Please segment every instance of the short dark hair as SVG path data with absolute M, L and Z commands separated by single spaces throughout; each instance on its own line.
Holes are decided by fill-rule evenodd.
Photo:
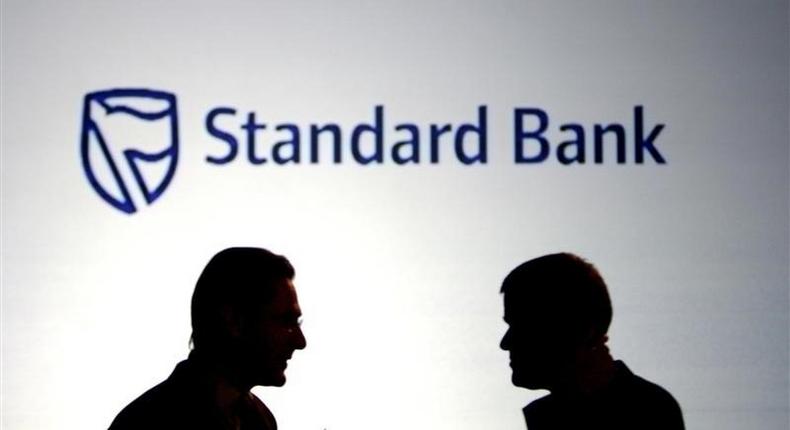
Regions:
M 286 279 L 293 279 L 295 272 L 291 264 L 285 257 L 261 248 L 241 247 L 231 247 L 223 250 L 213 256 L 203 270 L 196 284 L 191 303 L 192 341 L 195 348 L 211 348 L 223 340 L 225 320 L 222 315 L 222 309 L 227 306 L 237 315 L 246 315 L 273 300 L 277 282 Z
M 510 272 L 502 283 L 501 292 L 505 294 L 505 300 L 513 303 L 516 307 L 529 301 L 535 301 L 545 312 L 562 319 L 563 325 L 577 331 L 592 329 L 599 335 L 605 335 L 612 320 L 612 307 L 606 284 L 597 269 L 590 263 L 578 256 L 570 253 L 558 253 L 543 256 L 523 263 Z

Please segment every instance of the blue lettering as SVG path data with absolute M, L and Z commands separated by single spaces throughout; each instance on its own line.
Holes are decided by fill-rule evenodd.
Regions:
M 438 124 L 431 124 L 430 129 L 430 159 L 431 163 L 435 164 L 439 162 L 439 139 L 441 135 L 447 133 L 451 131 L 451 125 L 449 124 L 440 127 Z
M 565 124 L 560 127 L 560 131 L 572 131 L 575 135 L 575 139 L 569 141 L 565 141 L 558 145 L 557 152 L 557 157 L 560 163 L 567 165 L 575 162 L 581 164 L 585 164 L 585 136 L 583 127 L 581 125 L 572 123 L 568 124 Z M 575 149 L 575 153 L 572 157 L 567 154 L 567 149 Z
M 607 133 L 614 133 L 616 139 L 615 141 L 617 145 L 617 164 L 624 164 L 626 161 L 626 153 L 625 130 L 623 126 L 619 124 L 609 124 L 605 126 L 599 124 L 595 124 L 594 129 L 594 161 L 598 164 L 603 163 L 603 151 L 604 135 Z
M 643 110 L 643 106 L 635 106 L 634 114 L 635 142 L 635 160 L 637 164 L 643 164 L 644 160 L 643 150 L 647 150 L 649 153 L 658 164 L 664 164 L 667 162 L 654 146 L 654 142 L 657 137 L 664 127 L 664 124 L 657 124 L 651 131 L 646 140 L 644 137 Z
M 410 162 L 418 164 L 420 159 L 419 150 L 419 130 L 417 126 L 413 124 L 402 124 L 395 127 L 396 131 L 404 130 L 409 132 L 411 136 L 409 140 L 400 141 L 395 144 L 392 149 L 392 158 L 395 163 L 401 165 Z M 409 149 L 410 151 L 409 155 L 407 156 L 402 155 L 402 149 Z
M 462 124 L 457 130 L 455 137 L 455 150 L 457 158 L 463 163 L 467 165 L 477 163 L 485 164 L 487 160 L 487 106 L 478 106 L 478 121 L 477 125 L 467 124 Z M 477 153 L 470 155 L 465 152 L 464 143 L 464 138 L 466 134 L 477 134 Z
M 225 164 L 231 161 L 235 158 L 238 151 L 238 143 L 235 137 L 231 134 L 217 128 L 214 123 L 217 116 L 222 115 L 235 115 L 236 110 L 232 108 L 222 107 L 217 107 L 209 112 L 206 118 L 205 124 L 208 132 L 210 135 L 228 144 L 228 153 L 223 157 L 217 157 L 207 156 L 206 161 L 213 164 Z
M 359 163 L 365 165 L 372 162 L 381 163 L 383 162 L 383 108 L 380 104 L 375 107 L 375 116 L 373 125 L 363 124 L 359 124 L 353 129 L 351 137 L 351 148 L 354 159 Z M 360 149 L 360 138 L 363 133 L 373 133 L 374 143 L 374 150 L 372 155 L 365 156 Z
M 300 139 L 299 128 L 293 124 L 283 124 L 276 127 L 276 131 L 286 131 L 290 132 L 291 136 L 289 140 L 280 141 L 273 146 L 272 151 L 272 158 L 274 162 L 281 165 L 291 162 L 298 164 L 300 161 Z M 290 148 L 290 154 L 287 158 L 281 154 L 282 150 Z
M 257 158 L 255 151 L 255 135 L 257 130 L 262 130 L 266 128 L 266 125 L 261 123 L 256 123 L 256 116 L 254 112 L 250 112 L 248 115 L 248 119 L 246 123 L 241 126 L 242 129 L 247 131 L 247 141 L 248 159 L 252 164 L 257 165 L 265 163 L 267 160 L 263 157 Z
M 514 128 L 515 140 L 515 161 L 517 164 L 528 163 L 537 163 L 545 161 L 550 152 L 549 142 L 543 135 L 548 126 L 548 116 L 543 110 L 535 108 L 517 108 L 515 111 L 515 124 Z M 524 149 L 524 141 L 530 139 L 538 142 L 540 146 L 538 154 L 532 157 L 526 157 Z M 531 131 L 524 131 L 524 117 L 527 115 L 535 116 L 539 123 L 538 129 Z

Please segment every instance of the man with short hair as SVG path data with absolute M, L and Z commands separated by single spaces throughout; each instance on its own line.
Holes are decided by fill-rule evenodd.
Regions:
M 187 359 L 178 364 L 168 379 L 144 393 L 121 411 L 110 426 L 110 430 L 143 429 L 272 430 L 277 428 L 275 418 L 269 410 L 250 390 L 255 385 L 281 386 L 286 382 L 284 372 L 294 350 L 305 348 L 306 342 L 299 324 L 301 313 L 293 283 L 294 269 L 286 258 L 259 248 L 228 248 L 215 255 L 209 262 L 198 279 L 192 299 L 192 333 L 193 349 Z
M 607 346 L 607 332 L 612 316 L 612 308 L 606 285 L 595 267 L 576 255 L 561 253 L 540 257 L 521 264 L 505 278 L 501 290 L 504 295 L 504 318 L 509 327 L 501 342 L 501 348 L 509 352 L 513 384 L 524 388 L 549 390 L 550 394 L 531 403 L 523 408 L 528 430 L 557 429 L 643 429 L 682 430 L 684 426 L 681 411 L 676 401 L 666 390 L 632 373 L 623 362 L 612 359 Z

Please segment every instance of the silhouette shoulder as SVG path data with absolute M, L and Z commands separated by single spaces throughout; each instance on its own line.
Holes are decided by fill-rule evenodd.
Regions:
M 622 362 L 617 362 L 617 373 L 610 386 L 600 392 L 590 396 L 566 396 L 550 394 L 534 401 L 525 407 L 523 411 L 529 430 L 565 428 L 651 429 L 672 430 L 684 430 L 681 410 L 677 402 L 669 392 L 658 385 L 633 374 Z
M 124 408 L 114 420 L 110 426 L 110 430 L 196 428 L 221 428 L 211 423 L 221 423 L 220 418 L 214 414 L 210 398 L 205 396 L 205 392 L 192 377 L 188 362 L 182 362 L 176 368 L 168 379 L 148 390 Z
M 150 430 L 195 429 L 220 430 L 231 429 L 235 427 L 228 416 L 217 404 L 215 386 L 198 363 L 187 360 L 178 364 L 168 379 L 152 388 L 133 401 L 120 412 L 110 426 L 109 430 Z M 244 424 L 244 428 L 260 430 L 277 430 L 277 425 L 273 415 L 263 402 L 250 393 L 246 393 L 240 399 L 233 412 Z
M 180 408 L 171 383 L 167 380 L 150 389 L 129 404 L 119 413 L 110 426 L 110 430 L 146 429 L 165 429 L 174 422 L 173 416 L 178 414 Z
M 654 417 L 656 428 L 679 429 L 684 428 L 680 406 L 673 396 L 665 389 L 658 385 L 632 373 L 625 368 L 629 375 L 621 381 L 623 386 L 619 391 L 621 403 L 632 410 L 634 414 L 639 414 L 644 417 Z

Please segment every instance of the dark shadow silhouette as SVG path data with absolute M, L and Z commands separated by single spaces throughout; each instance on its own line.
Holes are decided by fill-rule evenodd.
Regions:
M 121 411 L 110 426 L 110 430 L 173 429 L 271 430 L 278 428 L 272 412 L 249 390 L 256 385 L 281 386 L 286 382 L 284 372 L 294 350 L 305 348 L 306 342 L 299 325 L 301 313 L 293 285 L 294 269 L 286 258 L 258 248 L 229 248 L 218 253 L 208 263 L 197 282 L 191 303 L 193 349 L 187 359 L 178 364 L 169 378 L 146 392 Z M 135 357 L 129 357 L 130 364 Z
M 509 327 L 501 342 L 501 349 L 509 351 L 513 385 L 530 389 L 548 389 L 550 394 L 531 403 L 523 409 L 529 430 L 556 429 L 650 429 L 675 430 L 684 428 L 681 411 L 676 401 L 666 390 L 632 373 L 623 362 L 613 360 L 606 345 L 608 328 L 612 317 L 612 309 L 606 285 L 594 266 L 572 254 L 563 253 L 545 256 L 525 262 L 513 270 L 504 280 L 501 291 L 504 295 L 504 318 Z

